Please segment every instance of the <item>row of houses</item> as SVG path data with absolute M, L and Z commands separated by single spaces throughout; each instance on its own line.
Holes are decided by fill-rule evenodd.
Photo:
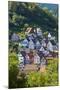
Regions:
M 44 37 L 44 36 L 41 29 L 39 28 L 38 27 L 35 31 L 35 28 L 31 34 L 31 30 L 33 29 L 29 28 L 31 29 L 28 28 L 25 33 L 26 35 L 26 36 L 22 41 L 20 38 L 18 34 L 14 33 L 12 35 L 10 39 L 12 42 L 18 42 L 20 48 L 24 47 L 22 48 L 36 49 L 40 49 L 42 47 L 46 49 L 46 50 L 53 51 L 53 50 L 58 51 L 58 43 L 56 41 L 55 37 L 53 37 L 49 32 L 47 36 L 48 37 Z
M 34 29 L 30 28 L 28 28 L 24 34 L 27 36 L 23 39 L 20 38 L 18 34 L 14 33 L 12 35 L 10 39 L 11 41 L 15 43 L 16 42 L 18 42 L 18 59 L 20 63 L 20 67 L 24 68 L 25 63 L 26 64 L 34 63 L 35 64 L 39 64 L 37 65 L 42 64 L 46 64 L 46 59 L 44 58 L 51 55 L 51 53 L 56 52 L 58 52 L 58 43 L 56 41 L 55 37 L 52 36 L 51 33 L 48 33 L 46 37 L 44 36 L 41 29 L 39 28 Z

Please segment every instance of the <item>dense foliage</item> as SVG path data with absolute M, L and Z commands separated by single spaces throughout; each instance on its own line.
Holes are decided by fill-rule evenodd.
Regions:
M 18 68 L 17 64 L 18 66 L 18 61 L 15 53 L 11 53 L 9 56 L 9 87 L 16 87 L 17 75 L 19 71 Z
M 52 59 L 54 60 L 49 60 L 48 63 L 49 63 L 46 69 L 46 72 L 43 73 L 39 72 L 33 72 L 28 75 L 28 86 L 32 87 L 35 86 L 33 87 L 38 86 L 55 86 L 53 85 L 57 86 L 58 84 L 58 64 L 57 59 Z
M 11 54 L 9 56 L 9 88 L 18 88 L 31 87 L 47 86 L 54 86 L 58 85 L 58 61 L 59 60 L 55 59 L 48 60 L 48 66 L 46 68 L 46 72 L 43 72 L 43 73 L 39 71 L 37 72 L 38 71 L 30 72 L 30 73 L 26 75 L 25 73 L 21 73 L 21 71 L 19 75 L 18 62 L 18 60 L 15 53 Z
M 12 52 L 11 54 L 10 52 L 9 59 L 9 88 L 13 88 L 26 87 L 27 83 L 26 85 L 27 81 L 25 77 L 27 76 L 23 73 L 21 73 L 19 74 L 19 67 L 18 69 L 19 64 L 18 59 L 16 53 Z M 18 74 L 19 75 L 19 79 L 18 76 Z
M 13 32 L 20 32 L 21 30 L 25 31 L 27 27 L 31 26 L 32 27 L 37 27 L 37 26 L 41 28 L 43 32 L 48 31 L 53 32 L 51 33 L 57 37 L 58 33 L 58 17 L 57 19 L 58 15 L 57 16 L 56 18 L 53 14 L 53 12 L 51 13 L 48 9 L 44 9 L 40 8 L 38 4 L 34 3 L 24 3 L 20 2 L 22 3 L 16 2 L 9 2 L 9 30 Z

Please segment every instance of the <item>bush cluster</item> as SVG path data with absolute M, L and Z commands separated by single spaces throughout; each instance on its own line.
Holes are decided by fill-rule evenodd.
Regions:
M 40 71 L 36 72 L 38 71 L 30 72 L 27 74 L 23 73 L 22 74 L 19 70 L 18 65 L 18 59 L 15 53 L 13 53 L 9 55 L 9 88 L 19 88 L 30 87 L 34 87 L 47 86 L 57 86 L 58 84 L 58 64 L 57 59 L 52 60 L 48 61 L 48 65 L 46 69 L 46 72 L 41 73 Z M 20 72 L 20 73 L 20 74 L 18 73 Z M 18 76 L 19 75 L 19 79 Z

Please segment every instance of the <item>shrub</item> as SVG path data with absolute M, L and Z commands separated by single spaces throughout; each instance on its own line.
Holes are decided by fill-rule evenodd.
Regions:
M 36 71 L 32 72 L 32 71 L 27 74 L 27 75 L 24 73 L 20 72 L 18 67 L 16 66 L 18 66 L 18 62 L 17 55 L 14 53 L 10 53 L 9 58 L 9 88 L 17 88 L 32 87 L 47 86 L 57 86 L 58 84 L 58 60 L 57 59 L 49 60 L 48 63 L 46 70 L 46 72 L 42 72 L 38 71 L 39 72 Z M 17 78 L 18 77 L 20 78 Z
M 15 88 L 17 85 L 16 81 L 17 83 L 17 76 L 19 71 L 17 65 L 18 67 L 18 61 L 17 57 L 15 53 L 10 53 L 9 58 L 9 88 Z
M 37 72 L 30 72 L 28 76 L 27 77 L 28 87 L 35 87 L 40 86 L 40 74 Z
M 58 59 L 52 59 L 54 60 L 49 60 L 48 63 L 48 65 L 46 69 L 46 72 L 43 72 L 43 73 L 39 71 L 40 72 L 30 72 L 27 78 L 28 80 L 27 79 L 28 83 L 28 87 L 34 87 L 38 86 L 36 87 L 43 86 L 57 86 L 58 84 Z
M 9 88 L 18 88 L 27 87 L 27 82 L 26 75 L 24 73 L 20 73 L 18 66 L 18 62 L 19 64 L 17 56 L 15 53 L 10 53 L 9 58 Z M 18 77 L 19 77 L 19 78 L 18 79 Z

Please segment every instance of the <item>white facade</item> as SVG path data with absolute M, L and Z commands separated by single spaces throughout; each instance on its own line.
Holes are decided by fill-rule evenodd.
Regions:
M 49 41 L 47 45 L 47 50 L 52 51 L 53 51 L 53 46 L 51 42 Z
M 40 28 L 37 28 L 37 34 L 38 36 L 42 36 L 42 32 Z
M 34 44 L 32 40 L 30 40 L 29 43 L 29 49 L 34 49 Z
M 40 58 L 38 54 L 37 53 L 34 57 L 34 64 L 40 64 Z
M 24 63 L 24 56 L 23 58 L 22 54 L 19 53 L 18 56 L 19 63 Z

